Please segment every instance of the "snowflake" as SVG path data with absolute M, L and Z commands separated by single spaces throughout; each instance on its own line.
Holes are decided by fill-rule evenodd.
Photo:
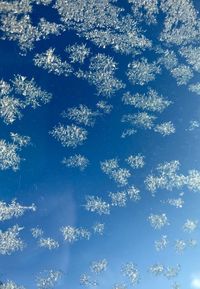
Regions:
M 37 287 L 40 289 L 48 289 L 53 288 L 60 279 L 62 275 L 62 273 L 61 271 L 49 270 L 45 270 L 44 272 L 40 273 L 40 275 L 36 277 L 37 283 Z
M 165 122 L 157 125 L 155 126 L 154 131 L 159 133 L 163 136 L 167 136 L 171 134 L 174 134 L 175 132 L 175 128 L 172 122 L 170 120 L 169 122 Z
M 85 239 L 89 240 L 91 235 L 91 233 L 86 229 L 79 227 L 81 228 L 78 228 L 70 226 L 65 226 L 67 227 L 63 227 L 60 229 L 63 235 L 65 241 L 69 241 L 67 242 L 72 243 L 79 240 L 80 239 Z
M 64 158 L 62 162 L 66 167 L 77 168 L 78 168 L 82 171 L 85 170 L 85 169 L 88 165 L 89 164 L 89 160 L 85 157 L 79 154 L 74 154 L 76 155 L 71 156 L 68 158 Z
M 144 159 L 145 157 L 143 155 L 139 154 L 137 155 L 130 155 L 126 160 L 126 161 L 131 167 L 131 168 L 135 169 L 142 168 L 145 164 Z
M 157 251 L 160 251 L 166 248 L 169 242 L 167 236 L 165 235 L 163 235 L 160 240 L 156 240 L 155 243 L 155 247 Z
M 183 226 L 183 231 L 188 232 L 186 233 L 191 233 L 196 229 L 198 225 L 198 221 L 196 219 L 195 221 L 193 220 L 187 219 Z
M 19 238 L 19 233 L 22 229 L 23 231 L 23 227 L 18 227 L 20 226 L 16 225 L 14 226 L 3 232 L 4 231 L 0 230 L 0 254 L 5 255 L 10 255 L 14 252 L 19 250 L 23 250 L 23 249 L 25 246 L 24 242 Z
M 154 229 L 160 229 L 165 226 L 168 225 L 169 225 L 167 215 L 166 217 L 166 213 L 165 215 L 164 213 L 160 215 L 156 214 L 150 214 L 150 217 L 149 215 L 148 219 L 151 225 Z
M 99 197 L 93 196 L 87 196 L 86 199 L 86 203 L 85 208 L 87 211 L 94 212 L 98 213 L 99 215 L 106 214 L 110 214 L 110 204 L 109 204 L 104 201 Z
M 75 125 L 74 124 L 65 126 L 61 124 L 57 125 L 57 127 L 56 125 L 50 133 L 51 135 L 59 141 L 61 142 L 62 146 L 66 147 L 70 147 L 75 148 L 79 145 L 82 145 L 83 143 L 87 138 L 87 131 L 83 128 L 79 127 Z
M 76 63 L 77 62 L 82 64 L 89 55 L 90 53 L 90 48 L 87 47 L 86 44 L 79 44 L 75 43 L 75 44 L 67 46 L 65 49 L 66 52 L 69 53 L 69 57 L 72 63 Z
M 48 248 L 50 250 L 55 249 L 59 247 L 59 243 L 53 239 L 48 237 L 49 238 L 40 238 L 38 242 L 39 243 L 39 247 L 44 248 Z
M 123 275 L 129 278 L 130 281 L 133 286 L 137 284 L 138 284 L 140 276 L 139 277 L 139 272 L 136 266 L 136 264 L 135 266 L 132 262 L 128 262 L 130 263 L 125 264 L 122 268 Z
M 113 206 L 117 206 L 122 207 L 126 206 L 127 196 L 126 198 L 126 193 L 124 192 L 118 192 L 116 193 L 109 193 L 109 195 L 111 199 L 111 205 Z
M 103 272 L 107 270 L 107 267 L 108 263 L 106 259 L 104 259 L 97 261 L 93 261 L 90 267 L 90 270 L 94 273 L 98 274 Z
M 94 224 L 92 228 L 93 228 L 93 232 L 96 234 L 103 235 L 104 234 L 104 230 L 105 226 L 103 223 L 97 223 L 95 224 Z

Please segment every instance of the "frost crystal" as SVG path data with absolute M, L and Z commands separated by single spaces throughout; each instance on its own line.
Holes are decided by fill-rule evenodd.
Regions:
M 93 232 L 96 234 L 103 235 L 104 233 L 104 229 L 105 225 L 102 223 L 97 223 L 93 225 Z
M 75 125 L 74 124 L 65 126 L 61 124 L 56 125 L 50 133 L 50 134 L 59 141 L 61 142 L 62 146 L 66 147 L 70 147 L 75 148 L 79 145 L 82 145 L 83 143 L 87 138 L 87 131 L 83 128 L 79 127 Z
M 165 235 L 163 235 L 160 240 L 156 240 L 155 243 L 155 247 L 157 251 L 160 251 L 166 248 L 169 242 L 167 236 Z
M 158 75 L 161 71 L 160 67 L 159 66 L 156 62 L 151 63 L 150 64 L 146 58 L 143 58 L 139 61 L 134 61 L 128 65 L 128 68 L 127 75 L 130 81 L 133 85 L 137 84 L 140 85 L 144 85 L 151 81 L 155 80 L 156 76 L 157 73 Z
M 82 171 L 85 170 L 85 169 L 88 165 L 89 164 L 89 160 L 85 157 L 79 154 L 74 154 L 76 155 L 71 156 L 68 158 L 64 158 L 62 162 L 66 167 L 77 168 L 78 168 Z
M 131 167 L 131 168 L 135 169 L 142 168 L 145 164 L 144 159 L 145 157 L 143 155 L 139 154 L 137 155 L 130 155 L 126 160 L 126 161 Z
M 181 48 L 180 53 L 181 55 L 185 57 L 188 63 L 192 66 L 195 71 L 200 72 L 200 47 L 196 47 L 188 46 L 190 47 L 185 47 Z
M 107 270 L 107 267 L 108 263 L 106 259 L 104 259 L 97 261 L 93 261 L 90 267 L 90 270 L 95 273 L 98 274 L 103 272 Z
M 82 274 L 80 277 L 80 285 L 91 287 L 96 287 L 98 285 L 97 281 L 95 281 L 91 280 L 91 277 L 90 276 L 86 274 Z
M 97 102 L 96 106 L 99 110 L 99 111 L 104 113 L 107 114 L 111 113 L 111 112 L 113 108 L 114 107 L 110 104 L 109 104 L 105 101 L 101 101 Z
M 163 265 L 161 264 L 156 264 L 152 265 L 149 269 L 149 270 L 153 275 L 158 276 L 162 275 L 163 274 L 165 269 Z
M 191 131 L 195 130 L 195 129 L 200 127 L 200 122 L 195 120 L 193 120 L 189 122 L 189 127 L 185 130 L 190 131 Z
M 159 133 L 163 136 L 167 136 L 171 134 L 174 134 L 175 132 L 175 128 L 172 122 L 170 120 L 169 122 L 165 122 L 157 125 L 155 126 L 154 131 Z
M 93 196 L 87 196 L 86 199 L 86 203 L 85 208 L 87 211 L 94 212 L 98 213 L 99 215 L 106 214 L 110 214 L 110 204 L 109 204 L 104 201 L 99 197 Z
M 140 127 L 144 129 L 152 129 L 153 125 L 154 127 L 154 122 L 156 119 L 156 117 L 145 112 L 137 112 L 139 113 L 123 115 L 121 122 L 127 122 L 133 126 Z
M 129 278 L 130 281 L 133 286 L 138 284 L 140 278 L 138 268 L 137 270 L 136 264 L 135 266 L 132 262 L 128 262 L 130 263 L 125 264 L 122 269 L 123 275 Z
M 35 205 L 33 204 L 30 206 L 24 206 L 17 203 L 15 199 L 9 204 L 4 203 L 6 202 L 0 201 L 0 221 L 3 221 L 8 220 L 14 217 L 17 217 L 15 218 L 22 216 L 26 211 L 30 210 L 35 211 L 36 209 Z
M 72 73 L 73 70 L 70 64 L 66 62 L 67 61 L 62 62 L 61 58 L 54 53 L 54 50 L 56 49 L 50 48 L 47 51 L 40 54 L 36 54 L 34 58 L 34 63 L 35 65 L 55 74 L 56 75 L 63 75 L 67 77 L 68 76 Z
M 198 225 L 198 221 L 196 219 L 195 221 L 193 220 L 187 219 L 183 226 L 183 231 L 188 232 L 186 233 L 191 233 L 196 229 Z
M 185 65 L 179 65 L 178 67 L 174 68 L 171 70 L 172 76 L 176 79 L 177 83 L 177 85 L 183 85 L 187 84 L 192 77 L 193 77 L 193 73 L 191 69 L 189 69 L 191 68 Z
M 129 136 L 133 135 L 137 133 L 137 130 L 133 129 L 127 129 L 123 131 L 121 137 L 122 138 L 127 138 L 125 137 Z
M 140 199 L 141 201 L 140 190 L 135 187 L 136 186 L 132 186 L 130 187 L 126 190 L 127 194 L 130 199 L 131 200 L 135 202 L 139 201 Z
M 24 242 L 19 238 L 19 233 L 22 229 L 23 231 L 23 227 L 18 227 L 20 226 L 16 225 L 4 232 L 1 229 L 0 232 L 0 254 L 5 255 L 10 255 L 14 252 L 19 250 L 23 250 L 23 249 L 25 246 Z
M 189 91 L 193 92 L 199 95 L 200 95 L 200 82 L 197 83 L 189 85 Z
M 38 244 L 39 242 L 39 247 L 44 248 L 48 248 L 50 250 L 55 249 L 59 247 L 59 243 L 53 239 L 51 238 L 40 238 Z
M 128 184 L 128 180 L 131 175 L 129 171 L 130 170 L 128 170 L 124 168 L 120 168 L 118 163 L 117 159 L 111 159 L 103 161 L 100 164 L 102 171 L 106 174 L 112 179 L 120 186 L 124 186 Z
M 180 254 L 185 250 L 186 246 L 186 242 L 183 240 L 179 240 L 181 239 L 177 240 L 176 239 L 175 248 L 176 252 Z
M 61 271 L 48 270 L 47 272 L 47 270 L 43 272 L 38 276 L 37 275 L 36 281 L 37 279 L 37 287 L 40 289 L 48 289 L 53 288 L 62 276 L 62 275 Z
M 6 283 L 2 284 L 0 282 L 0 289 L 25 289 L 25 287 L 17 285 L 17 284 L 12 281 L 7 281 Z
M 167 214 L 162 213 L 164 214 L 158 215 L 154 214 L 150 214 L 150 217 L 149 215 L 148 219 L 151 225 L 154 229 L 160 229 L 167 225 L 169 225 L 167 216 L 165 215 Z
M 114 206 L 122 207 L 126 206 L 126 200 L 127 202 L 126 193 L 124 192 L 119 192 L 115 193 L 109 193 L 109 195 L 111 199 L 111 205 Z
M 75 44 L 67 46 L 65 50 L 68 54 L 69 52 L 69 57 L 72 63 L 76 63 L 77 62 L 82 64 L 89 55 L 90 53 L 90 48 L 87 47 L 86 44 L 79 44 L 75 43 Z
M 169 203 L 168 204 L 177 208 L 182 208 L 184 204 L 184 200 L 182 198 L 172 199 L 173 198 L 169 199 L 166 201 L 165 202 L 165 203 Z
M 35 227 L 36 228 L 32 228 L 31 231 L 33 237 L 37 239 L 38 238 L 42 236 L 44 232 L 43 231 L 41 228 Z
M 98 113 L 90 109 L 85 105 L 80 104 L 79 107 L 76 107 L 70 108 L 62 113 L 62 116 L 67 118 L 73 121 L 74 121 L 79 124 L 82 124 L 86 126 L 94 126 L 96 119 L 96 118 L 98 115 Z
M 149 89 L 146 95 L 144 95 L 137 93 L 134 95 L 132 95 L 128 92 L 123 95 L 122 100 L 126 105 L 131 105 L 137 108 L 149 111 L 156 112 L 163 112 L 172 102 L 164 98 L 162 97 L 164 96 L 159 96 L 157 92 L 155 90 L 151 89 Z
M 85 239 L 89 240 L 91 235 L 91 233 L 86 229 L 82 228 L 78 228 L 70 226 L 65 226 L 67 227 L 63 227 L 60 229 L 63 235 L 65 241 L 69 241 L 67 242 L 72 243 L 81 239 Z
M 17 134 L 17 142 L 19 143 L 16 143 L 16 139 L 13 134 L 11 132 L 11 137 L 13 138 L 14 136 L 13 142 L 14 143 L 9 143 L 4 140 L 0 140 L 0 170 L 4 170 L 11 169 L 16 172 L 19 168 L 20 163 L 22 159 L 20 157 L 18 154 L 19 151 L 21 151 L 21 145 L 26 146 L 28 143 L 29 138 L 27 137 L 23 137 Z
M 124 85 L 121 81 L 116 78 L 114 74 L 117 69 L 117 64 L 113 59 L 113 58 L 104 54 L 98 54 L 90 59 L 89 71 L 78 73 L 77 76 L 88 80 L 90 84 L 91 84 L 95 85 L 99 95 L 103 95 L 109 97 L 117 91 L 124 87 Z

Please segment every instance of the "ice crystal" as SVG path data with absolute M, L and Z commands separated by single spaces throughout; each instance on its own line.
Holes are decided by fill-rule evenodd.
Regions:
M 115 284 L 112 288 L 113 289 L 127 289 L 127 286 L 126 285 L 121 283 L 119 283 Z
M 67 242 L 72 243 L 81 239 L 85 239 L 89 240 L 91 235 L 91 233 L 86 229 L 79 227 L 81 228 L 78 228 L 70 226 L 65 226 L 67 227 L 63 227 L 60 229 L 63 235 L 65 241 L 69 241 Z
M 169 238 L 165 235 L 163 235 L 160 240 L 156 240 L 155 243 L 155 247 L 157 251 L 160 251 L 166 248 L 169 242 L 168 239 Z
M 137 133 L 137 130 L 133 129 L 127 129 L 123 131 L 121 137 L 122 138 L 126 138 L 127 136 L 131 136 Z
M 196 120 L 191 120 L 189 123 L 189 127 L 185 130 L 190 131 L 196 130 L 195 129 L 200 127 L 200 122 Z
M 184 200 L 180 197 L 181 198 L 178 198 L 174 199 L 176 198 L 171 198 L 166 201 L 165 202 L 165 203 L 169 203 L 168 204 L 177 208 L 182 208 L 184 204 Z
M 98 102 L 97 102 L 96 106 L 99 111 L 104 113 L 107 114 L 111 113 L 111 112 L 113 108 L 114 107 L 110 104 L 109 104 L 105 101 L 100 101 Z
M 199 61 L 200 55 L 200 47 L 187 46 L 189 47 L 185 47 L 181 48 L 180 53 L 181 55 L 185 57 L 188 63 L 192 66 L 195 71 L 200 72 L 200 59 Z
M 10 204 L 5 203 L 7 202 L 0 201 L 0 221 L 3 221 L 8 220 L 14 217 L 16 218 L 21 216 L 27 211 L 32 210 L 30 211 L 34 211 L 36 210 L 36 206 L 33 204 L 30 206 L 24 206 L 16 202 L 15 198 Z
M 103 223 L 98 223 L 94 224 L 92 228 L 94 233 L 96 234 L 103 235 L 104 234 L 104 230 L 105 226 Z
M 158 0 L 154 0 L 150 1 L 146 0 L 141 1 L 139 0 L 128 0 L 128 2 L 132 4 L 132 10 L 134 14 L 134 16 L 138 18 L 142 21 L 142 20 L 146 22 L 148 25 L 157 23 L 157 15 L 159 11 L 158 2 Z
M 174 134 L 175 133 L 175 129 L 174 125 L 170 120 L 169 122 L 165 122 L 157 125 L 154 127 L 154 131 L 161 134 L 163 136 L 167 136 L 171 134 Z
M 23 230 L 23 227 L 18 227 L 20 226 L 16 225 L 14 226 L 3 232 L 4 231 L 0 230 L 0 254 L 5 255 L 9 255 L 15 252 L 15 251 L 22 250 L 25 246 L 24 242 L 23 242 L 19 236 L 20 231 Z
M 128 188 L 127 188 L 126 192 L 128 196 L 130 199 L 131 200 L 135 202 L 139 201 L 141 198 L 140 194 L 140 190 L 136 188 L 136 187 L 132 185 L 133 186 L 131 186 Z
M 127 263 L 122 267 L 122 269 L 123 275 L 129 278 L 130 281 L 133 286 L 138 284 L 140 277 L 139 271 L 138 270 L 136 266 L 137 265 L 135 265 L 131 262 Z
M 106 174 L 112 179 L 120 186 L 124 186 L 128 184 L 128 180 L 131 175 L 129 171 L 130 170 L 128 170 L 124 168 L 120 168 L 117 159 L 110 159 L 108 160 L 102 161 L 100 164 L 102 171 Z
M 99 215 L 106 214 L 110 214 L 110 204 L 104 201 L 99 197 L 93 196 L 87 196 L 86 199 L 85 209 L 88 211 L 93 212 L 95 212 L 99 214 Z
M 125 192 L 119 192 L 115 193 L 109 193 L 109 195 L 111 199 L 111 205 L 114 206 L 122 207 L 126 206 L 127 197 Z
M 82 274 L 80 277 L 80 285 L 86 286 L 89 287 L 96 287 L 98 284 L 96 280 L 91 280 L 91 277 L 90 276 L 86 274 Z
M 191 233 L 196 229 L 198 225 L 198 221 L 196 220 L 187 219 L 183 226 L 183 231 L 188 232 L 186 233 Z
M 51 238 L 47 237 L 49 238 L 40 238 L 38 242 L 39 246 L 39 247 L 44 248 L 48 248 L 50 250 L 55 249 L 59 247 L 59 243 L 55 240 Z
M 94 273 L 98 274 L 103 272 L 107 270 L 108 263 L 106 259 L 104 259 L 97 261 L 93 261 L 90 267 L 90 270 Z
M 41 228 L 37 227 L 33 228 L 31 228 L 31 232 L 33 237 L 37 239 L 38 238 L 42 236 L 44 232 L 43 231 Z
M 152 129 L 154 125 L 154 121 L 156 120 L 156 117 L 145 112 L 140 112 L 133 114 L 129 114 L 123 115 L 121 122 L 127 122 L 133 126 L 134 126 L 145 129 Z
M 180 239 L 176 240 L 175 244 L 175 248 L 176 252 L 180 254 L 185 250 L 186 246 L 186 242 L 183 240 Z
M 137 93 L 134 95 L 132 95 L 128 92 L 123 95 L 122 100 L 126 105 L 131 105 L 137 108 L 149 111 L 156 112 L 163 112 L 172 102 L 166 99 L 162 96 L 159 96 L 157 92 L 155 90 L 151 89 L 149 89 L 146 95 L 141 94 Z
M 19 135 L 17 135 L 18 139 L 22 137 L 21 141 L 26 139 L 27 141 L 24 142 L 24 141 L 16 143 L 16 141 L 15 137 L 13 143 L 9 143 L 4 140 L 0 140 L 0 170 L 4 170 L 11 169 L 16 172 L 19 168 L 21 160 L 22 160 L 18 154 L 21 150 L 21 146 L 24 145 L 25 147 L 28 143 L 29 138 L 25 137 L 25 139 L 21 136 Z M 13 136 L 11 133 L 11 137 Z
M 100 54 L 100 53 L 90 59 L 89 71 L 78 73 L 77 76 L 88 80 L 89 83 L 95 85 L 99 95 L 103 95 L 109 97 L 117 91 L 124 87 L 124 84 L 119 80 L 115 77 L 115 72 L 117 69 L 117 64 L 113 59 L 113 58 L 104 54 Z
M 160 67 L 159 66 L 156 62 L 149 63 L 147 59 L 145 58 L 136 61 L 136 60 L 129 64 L 128 67 L 127 75 L 130 81 L 133 85 L 137 84 L 140 85 L 144 85 L 151 81 L 155 80 L 156 76 L 157 73 L 158 75 L 161 71 Z
M 187 84 L 192 77 L 193 77 L 193 73 L 191 69 L 189 69 L 191 68 L 185 65 L 180 65 L 176 67 L 171 70 L 172 75 L 176 80 L 177 81 L 177 85 L 183 85 Z
M 24 286 L 20 286 L 15 283 L 12 281 L 8 280 L 7 282 L 1 284 L 0 282 L 0 289 L 25 289 L 25 287 Z
M 90 109 L 85 105 L 80 104 L 79 107 L 76 107 L 70 108 L 62 113 L 62 116 L 67 118 L 73 121 L 74 121 L 79 124 L 82 124 L 86 126 L 94 126 L 96 119 L 96 118 L 98 115 L 98 113 Z
M 158 276 L 162 275 L 164 273 L 165 267 L 161 264 L 155 264 L 151 266 L 150 266 L 149 270 L 153 275 Z
M 131 167 L 131 168 L 135 169 L 142 168 L 145 164 L 144 159 L 145 157 L 143 155 L 139 154 L 137 155 L 130 155 L 126 160 L 126 161 Z
M 50 133 L 50 134 L 59 141 L 61 142 L 62 146 L 66 147 L 70 147 L 75 148 L 79 145 L 82 145 L 83 143 L 87 138 L 87 131 L 83 128 L 79 127 L 75 125 L 74 124 L 65 126 L 61 124 L 56 125 Z
M 181 268 L 182 267 L 178 264 L 175 266 L 170 266 L 166 267 L 164 272 L 164 276 L 169 279 L 177 277 L 180 272 Z
M 37 287 L 40 289 L 48 289 L 53 288 L 60 279 L 62 276 L 62 272 L 60 271 L 51 270 L 47 270 L 39 274 L 36 279 L 37 283 Z
M 74 154 L 76 155 L 73 155 L 68 158 L 64 158 L 62 162 L 66 167 L 77 168 L 78 168 L 82 171 L 88 166 L 89 162 L 89 161 L 86 157 L 79 154 Z
M 148 219 L 151 225 L 154 229 L 160 229 L 167 225 L 169 225 L 168 219 L 166 215 L 167 214 L 162 213 L 164 214 L 157 215 L 159 214 L 150 214 L 150 217 L 149 215 Z
M 69 57 L 72 63 L 76 63 L 77 62 L 82 64 L 89 55 L 90 53 L 90 48 L 87 47 L 86 44 L 79 44 L 75 43 L 75 44 L 67 46 L 65 50 L 68 54 L 69 52 Z
M 197 82 L 197 83 L 189 85 L 189 91 L 193 92 L 199 95 L 200 95 L 200 82 Z
M 48 49 L 48 50 L 40 54 L 36 54 L 34 58 L 34 63 L 35 65 L 55 74 L 56 75 L 63 75 L 67 77 L 68 76 L 72 73 L 73 70 L 70 64 L 65 61 L 62 61 L 60 57 L 54 53 L 55 49 L 51 48 Z

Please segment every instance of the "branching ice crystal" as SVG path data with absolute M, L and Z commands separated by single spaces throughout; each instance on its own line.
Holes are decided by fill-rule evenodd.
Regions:
M 62 276 L 62 272 L 60 271 L 51 270 L 47 270 L 43 272 L 36 278 L 37 283 L 37 287 L 40 289 L 48 289 L 53 288 L 60 279 Z
M 114 206 L 122 207 L 126 206 L 127 198 L 127 197 L 125 192 L 118 192 L 116 193 L 109 193 L 109 195 L 111 199 L 111 205 Z
M 30 206 L 24 206 L 16 202 L 15 198 L 10 204 L 5 203 L 7 202 L 0 201 L 0 221 L 3 221 L 8 220 L 14 217 L 16 218 L 22 216 L 25 212 L 30 210 L 35 211 L 36 209 L 35 203 Z
M 19 250 L 23 250 L 23 249 L 25 246 L 24 242 L 23 242 L 19 236 L 20 231 L 23 230 L 23 227 L 18 227 L 20 226 L 16 225 L 14 226 L 3 232 L 4 231 L 0 230 L 0 254 L 5 255 L 10 255 L 14 252 Z
M 185 130 L 189 131 L 192 131 L 200 127 L 200 122 L 196 120 L 191 120 L 189 123 L 189 127 Z
M 138 19 L 142 21 L 144 20 L 148 25 L 157 23 L 157 15 L 159 11 L 158 4 L 158 0 L 150 0 L 152 1 L 144 0 L 128 0 L 128 2 L 132 4 L 132 10 L 134 14 L 135 17 L 140 18 Z
M 130 155 L 126 160 L 126 161 L 131 167 L 131 168 L 135 169 L 142 168 L 145 164 L 144 159 L 145 157 L 143 155 L 139 154 L 137 155 Z
M 69 57 L 72 63 L 76 63 L 77 62 L 82 64 L 89 55 L 90 53 L 90 48 L 87 47 L 86 44 L 79 44 L 75 43 L 75 44 L 67 46 L 65 50 L 68 54 L 69 52 Z
M 113 59 L 113 58 L 104 54 L 100 54 L 100 53 L 90 59 L 89 71 L 83 72 L 78 72 L 77 76 L 88 80 L 91 84 L 95 85 L 99 95 L 103 95 L 109 97 L 117 91 L 126 86 L 119 80 L 115 77 L 115 72 L 117 69 L 117 64 Z
M 94 273 L 98 274 L 103 272 L 107 270 L 108 263 L 106 259 L 104 259 L 97 261 L 93 261 L 90 267 L 90 270 Z
M 137 84 L 140 85 L 144 85 L 151 81 L 155 80 L 157 74 L 161 73 L 161 70 L 159 66 L 156 62 L 149 63 L 147 59 L 145 58 L 140 59 L 142 60 L 136 60 L 131 63 L 129 63 L 128 68 L 127 75 L 130 81 L 133 85 Z
M 189 47 L 184 47 L 180 49 L 180 54 L 185 57 L 188 63 L 192 66 L 195 71 L 200 72 L 200 47 L 187 46 Z
M 25 138 L 19 135 L 17 135 L 19 141 L 20 137 L 22 141 L 17 143 L 16 144 L 16 140 L 14 137 L 13 143 L 9 143 L 4 140 L 0 140 L 0 170 L 4 170 L 11 169 L 14 171 L 18 170 L 21 160 L 22 160 L 18 154 L 19 151 L 21 151 L 21 147 L 22 145 L 24 146 L 28 145 L 28 142 L 29 138 L 27 137 L 25 137 Z M 13 134 L 11 134 L 12 139 L 13 138 Z M 23 141 L 25 140 L 27 140 L 27 141 Z
M 193 73 L 191 69 L 189 69 L 191 68 L 185 65 L 180 65 L 178 66 L 177 67 L 172 69 L 171 72 L 172 76 L 176 79 L 177 83 L 177 85 L 183 85 L 187 84 L 192 77 L 193 77 Z
M 162 96 L 159 96 L 157 92 L 155 90 L 151 89 L 149 89 L 146 95 L 141 94 L 137 93 L 134 95 L 132 95 L 128 92 L 123 95 L 122 100 L 126 105 L 131 105 L 137 108 L 149 111 L 156 112 L 163 112 L 172 102 L 166 99 Z
M 40 238 L 38 242 L 39 246 L 40 247 L 42 248 L 46 248 L 50 250 L 55 249 L 59 247 L 59 243 L 55 240 L 51 238 L 47 237 L 49 238 Z
M 99 197 L 93 196 L 87 196 L 86 199 L 85 209 L 88 211 L 93 212 L 95 212 L 99 214 L 99 215 L 106 214 L 110 214 L 110 204 L 104 201 Z
M 83 143 L 87 138 L 87 131 L 83 128 L 79 127 L 75 125 L 74 124 L 65 126 L 61 124 L 58 124 L 58 125 L 54 127 L 52 131 L 50 133 L 54 138 L 61 142 L 62 146 L 66 147 L 70 147 L 75 148 L 79 145 L 82 145 Z
M 62 227 L 60 230 L 62 233 L 65 241 L 69 241 L 67 242 L 72 243 L 81 239 L 85 239 L 89 240 L 91 235 L 91 233 L 86 229 L 79 227 L 81 228 L 78 228 L 70 226 L 65 226 L 67 227 Z
M 164 272 L 164 276 L 169 279 L 177 277 L 180 272 L 181 268 L 181 267 L 178 263 L 177 265 L 173 267 L 171 266 L 166 267 Z
M 165 269 L 165 267 L 161 264 L 155 264 L 151 266 L 150 267 L 149 269 L 150 273 L 151 273 L 156 276 L 159 276 L 163 274 Z
M 120 186 L 124 186 L 128 184 L 128 180 L 131 175 L 129 171 L 130 170 L 128 170 L 124 168 L 120 168 L 117 159 L 110 159 L 108 160 L 102 161 L 100 164 L 102 171 L 106 174 L 112 179 Z
M 175 133 L 175 129 L 174 125 L 170 120 L 169 122 L 165 122 L 157 125 L 154 127 L 154 131 L 161 134 L 163 136 L 167 136 L 171 134 L 174 134 Z
M 200 95 L 200 82 L 197 82 L 197 83 L 189 85 L 189 91 L 193 92 L 199 95 Z
M 138 268 L 137 270 L 136 264 L 135 266 L 132 262 L 128 262 L 130 263 L 125 264 L 122 268 L 123 275 L 129 278 L 130 281 L 133 286 L 138 284 L 140 278 Z
M 183 253 L 184 249 L 185 251 L 186 246 L 186 242 L 184 240 L 178 239 L 177 241 L 176 239 L 175 246 L 175 251 L 180 254 Z
M 145 129 L 152 129 L 154 125 L 154 121 L 156 120 L 156 117 L 145 112 L 137 112 L 139 113 L 123 115 L 121 122 L 127 122 L 133 126 L 134 126 Z
M 70 108 L 62 113 L 62 116 L 76 122 L 76 123 L 85 125 L 86 126 L 94 126 L 96 119 L 96 118 L 99 114 L 99 113 L 90 109 L 85 105 L 80 104 L 79 107 L 76 107 Z
M 198 225 L 198 221 L 196 219 L 195 221 L 190 219 L 187 219 L 183 226 L 183 231 L 188 232 L 186 233 L 191 233 L 196 229 Z
M 82 274 L 80 277 L 80 285 L 86 286 L 89 287 L 96 287 L 98 284 L 96 280 L 91 280 L 91 277 L 90 276 L 86 274 Z
M 85 168 L 89 165 L 89 161 L 86 157 L 79 154 L 74 154 L 76 155 L 71 156 L 68 158 L 64 158 L 62 162 L 66 167 L 77 168 L 78 168 L 82 171 L 86 169 Z
M 104 113 L 107 114 L 111 113 L 111 112 L 113 108 L 114 107 L 110 104 L 109 104 L 105 101 L 100 101 L 98 102 L 97 102 L 96 106 L 99 111 Z
M 182 208 L 184 204 L 184 200 L 181 198 L 173 199 L 175 198 L 171 198 L 167 200 L 166 199 L 165 203 L 169 203 L 168 204 L 177 208 Z
M 14 282 L 9 280 L 10 281 L 8 281 L 5 283 L 0 284 L 0 289 L 25 289 L 25 287 L 24 286 L 20 286 L 15 283 Z
M 37 238 L 41 237 L 44 233 L 42 229 L 38 227 L 34 227 L 36 228 L 31 228 L 31 232 L 33 237 L 37 239 Z
M 169 238 L 165 235 L 163 235 L 160 240 L 156 240 L 155 243 L 155 247 L 157 251 L 160 251 L 166 248 L 169 242 L 168 239 Z
M 126 138 L 127 136 L 131 136 L 137 133 L 137 130 L 136 130 L 132 128 L 133 129 L 127 129 L 122 132 L 121 138 Z
M 131 200 L 135 202 L 139 201 L 140 199 L 141 201 L 140 190 L 135 187 L 136 186 L 133 186 L 129 187 L 127 190 L 126 188 L 126 192 L 128 196 L 130 199 Z
M 73 70 L 70 64 L 65 61 L 62 61 L 61 58 L 54 53 L 55 48 L 49 48 L 47 51 L 40 54 L 36 54 L 33 60 L 35 65 L 55 74 L 56 75 L 63 75 L 67 77 L 68 76 L 72 73 Z
M 149 221 L 151 226 L 155 229 L 160 229 L 167 225 L 169 225 L 168 219 L 165 213 L 159 215 L 157 214 L 150 214 L 150 216 L 148 218 Z
M 92 228 L 94 233 L 96 234 L 103 235 L 104 233 L 105 225 L 102 223 L 97 223 L 95 224 L 94 224 Z

